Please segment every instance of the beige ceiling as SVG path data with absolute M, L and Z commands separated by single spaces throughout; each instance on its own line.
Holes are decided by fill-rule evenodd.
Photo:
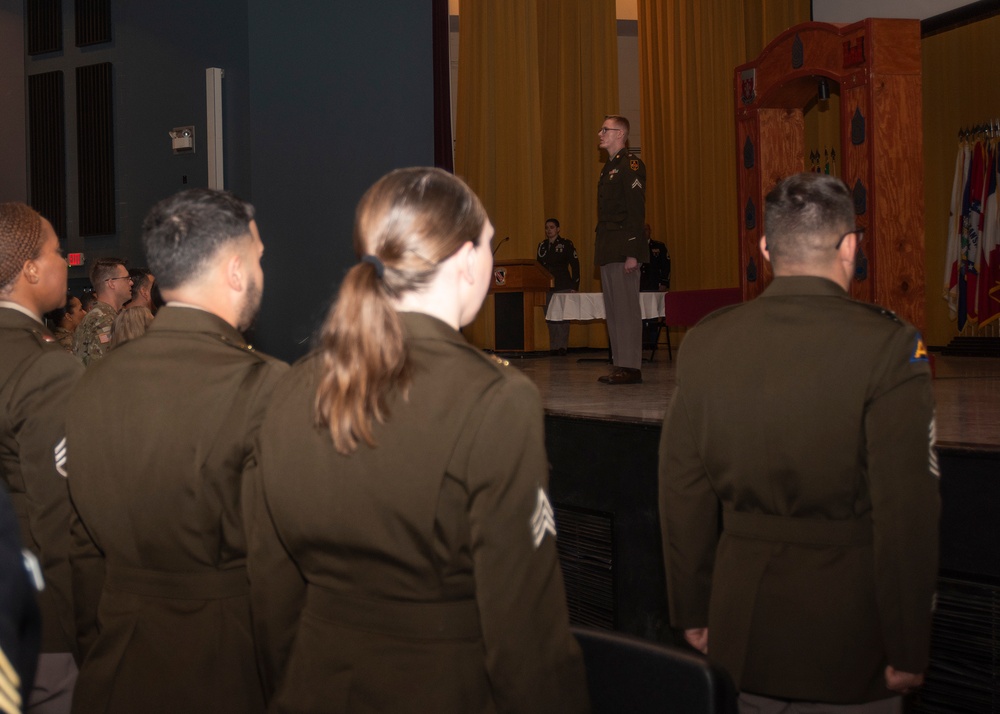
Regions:
M 616 0 L 616 10 L 617 18 L 621 20 L 637 20 L 637 0 Z M 449 14 L 454 15 L 458 15 L 459 7 L 459 0 L 449 0 Z

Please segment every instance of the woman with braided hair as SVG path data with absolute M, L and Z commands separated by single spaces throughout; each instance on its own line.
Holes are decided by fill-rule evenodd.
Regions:
M 588 709 L 581 655 L 570 632 L 547 489 L 548 473 L 540 397 L 529 379 L 466 343 L 458 330 L 473 320 L 486 296 L 492 274 L 492 228 L 481 202 L 462 181 L 439 169 L 413 168 L 393 171 L 367 190 L 357 209 L 353 244 L 360 261 L 348 271 L 313 353 L 297 364 L 277 389 L 259 438 L 258 470 L 248 483 L 249 567 L 263 670 L 276 712 L 576 712 Z
M 69 712 L 78 670 L 73 658 L 75 635 L 73 602 L 69 557 L 71 508 L 66 483 L 65 423 L 69 393 L 83 371 L 83 366 L 62 348 L 42 322 L 43 314 L 65 303 L 68 270 L 52 225 L 29 206 L 19 203 L 1 203 L 0 208 L 0 484 L 7 489 L 19 522 L 21 541 L 42 567 L 38 583 L 45 582 L 37 596 L 42 617 L 41 649 L 34 688 L 25 700 L 25 709 L 50 712 Z

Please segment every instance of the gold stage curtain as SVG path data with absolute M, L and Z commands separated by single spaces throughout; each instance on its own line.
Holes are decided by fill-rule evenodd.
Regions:
M 539 58 L 543 144 L 542 153 L 545 217 L 559 218 L 562 234 L 573 241 L 579 254 L 582 277 L 580 290 L 584 292 L 600 292 L 599 274 L 593 264 L 597 182 L 604 160 L 598 148 L 598 131 L 605 115 L 618 112 L 619 102 L 617 36 L 614 0 L 543 0 L 539 5 Z M 607 336 L 604 322 L 588 325 L 572 325 L 570 346 L 606 346 Z M 542 226 L 540 222 L 533 233 L 535 245 L 542 240 Z
M 481 197 L 496 228 L 495 244 L 508 235 L 511 239 L 497 250 L 496 259 L 534 258 L 547 216 L 560 219 L 563 234 L 574 241 L 580 254 L 584 290 L 598 290 L 592 277 L 593 231 L 596 220 L 596 184 L 602 164 L 597 149 L 597 133 L 604 115 L 618 109 L 617 40 L 614 0 L 470 0 L 459 5 L 460 26 L 455 169 Z M 479 347 L 493 347 L 492 299 L 466 334 Z M 602 325 L 587 330 L 577 325 L 571 335 L 571 346 L 587 345 L 590 339 L 606 344 Z M 547 333 L 541 308 L 536 308 L 536 345 L 547 345 Z
M 455 142 L 455 173 L 464 179 L 483 201 L 496 231 L 495 245 L 509 235 L 510 240 L 497 248 L 497 259 L 534 257 L 533 241 L 544 221 L 544 198 L 541 156 L 543 146 L 539 98 L 537 9 L 535 0 L 471 0 L 459 4 L 459 61 Z M 471 341 L 481 347 L 494 347 L 492 297 L 466 332 Z
M 735 121 L 733 74 L 735 67 L 757 56 L 766 43 L 789 27 L 811 19 L 809 0 L 739 0 L 691 3 L 686 0 L 638 0 L 639 63 L 642 106 L 643 155 L 648 170 L 647 217 L 655 235 L 667 243 L 672 259 L 672 289 L 691 289 L 738 286 Z

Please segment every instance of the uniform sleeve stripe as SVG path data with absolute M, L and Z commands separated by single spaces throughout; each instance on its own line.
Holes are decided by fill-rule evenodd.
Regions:
M 10 662 L 4 651 L 0 647 L 0 710 L 5 714 L 21 714 L 20 677 Z

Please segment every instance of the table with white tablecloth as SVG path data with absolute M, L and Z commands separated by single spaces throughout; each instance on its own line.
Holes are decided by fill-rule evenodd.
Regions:
M 577 321 L 600 320 L 606 319 L 605 307 L 602 293 L 553 293 L 546 314 L 546 320 L 553 321 Z M 664 316 L 664 293 L 658 292 L 642 292 L 640 296 L 642 319 L 650 319 Z

